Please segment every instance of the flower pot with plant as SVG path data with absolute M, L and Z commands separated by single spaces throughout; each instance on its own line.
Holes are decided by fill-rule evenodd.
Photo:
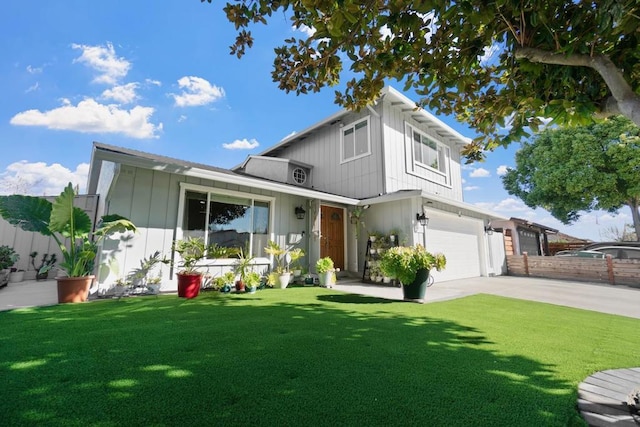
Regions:
M 229 293 L 233 286 L 235 281 L 236 275 L 233 271 L 228 271 L 216 278 L 217 289 L 224 293 Z
M 245 284 L 247 275 L 250 273 L 254 263 L 254 258 L 251 256 L 245 256 L 244 251 L 240 250 L 239 253 L 238 258 L 234 266 L 235 273 L 240 277 L 235 284 L 236 292 L 245 292 Z
M 31 260 L 31 264 L 36 272 L 36 280 L 47 280 L 49 272 L 55 265 L 57 261 L 57 257 L 55 253 L 50 255 L 45 252 L 42 257 L 38 266 L 36 264 L 36 258 L 38 255 L 38 251 L 34 251 L 29 254 Z
M 37 232 L 53 238 L 59 246 L 63 256 L 63 262 L 59 263 L 59 270 L 67 276 L 57 277 L 59 303 L 86 301 L 89 289 L 94 279 L 94 265 L 100 241 L 118 232 L 136 231 L 136 227 L 130 220 L 118 215 L 104 215 L 93 232 L 93 241 L 90 237 L 92 222 L 88 214 L 74 205 L 75 194 L 73 186 L 70 182 L 53 203 L 38 197 L 20 195 L 0 196 L 0 215 L 11 224 L 18 226 L 26 231 Z M 69 242 L 68 248 L 64 243 L 66 238 Z
M 257 272 L 251 271 L 245 276 L 245 283 L 246 291 L 249 293 L 255 293 L 260 285 L 261 277 Z
M 298 262 L 299 259 L 304 256 L 304 251 L 299 248 L 292 249 L 282 248 L 274 241 L 270 240 L 264 249 L 266 253 L 273 256 L 276 262 L 275 271 L 278 275 L 279 284 L 282 289 L 286 288 L 292 279 L 290 268 L 291 262 Z
M 19 260 L 19 256 L 14 249 L 8 246 L 4 245 L 0 247 L 0 287 L 6 286 L 9 281 L 10 272 L 10 268 Z
M 188 238 L 173 242 L 172 248 L 180 257 L 179 265 L 180 269 L 177 274 L 178 286 L 178 296 L 186 298 L 194 298 L 199 295 L 202 279 L 202 272 L 198 271 L 197 267 L 197 263 L 205 257 L 205 253 L 206 247 L 203 239 L 198 237 L 186 237 Z
M 380 268 L 383 273 L 388 276 L 397 278 L 401 283 L 405 300 L 420 302 L 424 302 L 424 297 L 428 283 L 430 270 L 435 269 L 440 272 L 446 265 L 446 259 L 444 255 L 439 253 L 433 254 L 429 252 L 421 245 L 417 245 L 413 247 L 398 246 L 388 249 L 383 255 L 380 262 Z
M 320 286 L 328 287 L 332 287 L 333 283 L 333 279 L 335 270 L 333 260 L 329 257 L 325 257 L 317 260 L 316 265 L 316 270 L 319 276 Z

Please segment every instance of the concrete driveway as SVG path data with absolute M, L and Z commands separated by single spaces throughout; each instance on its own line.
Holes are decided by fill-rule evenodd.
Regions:
M 640 288 L 578 282 L 506 276 L 488 278 L 484 277 L 434 283 L 427 291 L 426 298 L 427 303 L 440 301 L 482 293 L 554 304 L 626 316 L 640 319 Z M 5 310 L 23 307 L 53 305 L 57 303 L 56 281 L 52 279 L 44 281 L 27 281 L 19 283 L 10 283 L 7 287 L 0 289 L 0 310 Z M 369 285 L 364 285 L 358 281 L 341 281 L 333 288 L 340 291 L 397 300 L 402 300 L 402 289 L 393 287 Z
M 541 302 L 636 318 L 640 318 L 640 288 L 558 280 L 508 276 L 484 277 L 441 282 L 437 282 L 431 287 L 427 289 L 426 298 L 426 303 L 441 301 L 481 293 Z M 357 283 L 335 285 L 335 289 L 348 292 L 399 300 L 403 299 L 401 289 L 380 286 L 364 285 Z

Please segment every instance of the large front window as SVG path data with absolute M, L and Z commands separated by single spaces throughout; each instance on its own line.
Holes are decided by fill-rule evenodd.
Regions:
M 264 257 L 264 249 L 268 241 L 269 231 L 271 202 L 241 195 L 229 194 L 221 194 L 217 192 L 208 192 L 193 190 L 185 190 L 182 227 L 183 237 L 202 237 L 208 246 L 213 244 L 223 247 L 242 249 L 244 254 L 259 257 Z

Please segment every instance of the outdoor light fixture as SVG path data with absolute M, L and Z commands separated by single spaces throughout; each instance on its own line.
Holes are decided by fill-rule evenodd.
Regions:
M 421 226 L 425 227 L 428 225 L 429 221 L 429 219 L 424 212 L 422 213 L 417 213 L 416 215 L 416 219 L 419 223 Z
M 491 222 L 489 222 L 487 226 L 484 228 L 485 232 L 489 235 L 492 235 L 494 231 L 494 229 L 491 224 Z
M 301 205 L 297 207 L 295 207 L 295 214 L 298 220 L 299 219 L 304 219 L 305 217 L 306 212 Z

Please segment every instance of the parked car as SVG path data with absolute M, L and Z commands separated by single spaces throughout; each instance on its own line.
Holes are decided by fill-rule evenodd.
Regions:
M 601 242 L 597 243 L 592 243 L 578 250 L 570 250 L 557 252 L 555 256 L 561 256 L 595 258 L 603 258 L 607 255 L 611 255 L 615 259 L 640 259 L 640 242 Z

